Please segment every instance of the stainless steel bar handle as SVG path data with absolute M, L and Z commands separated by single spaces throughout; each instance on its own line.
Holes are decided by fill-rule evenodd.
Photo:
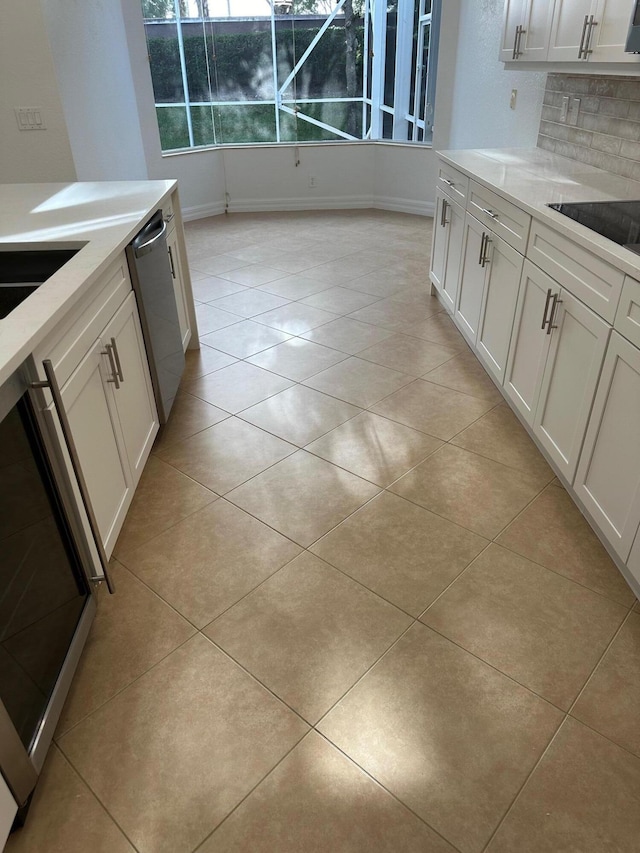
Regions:
M 448 221 L 446 218 L 446 212 L 449 205 L 446 199 L 443 199 L 442 202 L 440 222 L 441 227 L 446 227 Z
M 542 322 L 541 329 L 544 330 L 547 324 L 547 316 L 549 305 L 553 295 L 552 290 L 549 288 L 547 291 L 545 305 L 544 309 Z
M 442 181 L 450 187 L 454 187 L 455 186 L 455 182 L 449 179 L 447 179 L 443 178 Z
M 593 53 L 593 50 L 589 47 L 593 30 L 594 27 L 598 25 L 598 22 L 595 21 L 592 14 L 589 19 L 588 25 L 583 51 L 583 57 L 586 59 L 589 55 Z
M 512 60 L 516 60 L 518 56 L 518 46 L 519 32 L 520 28 L 518 25 L 515 30 L 514 39 L 513 49 L 512 54 Z
M 108 559 L 101 538 L 97 522 L 82 469 L 63 401 L 62 396 L 51 360 L 47 359 L 42 362 L 47 381 L 32 383 L 32 387 L 46 387 L 50 389 L 53 400 L 60 422 L 62 432 L 87 516 L 99 558 L 104 577 L 92 576 L 90 581 L 98 583 L 105 580 L 108 590 L 112 595 L 115 591 L 115 587 L 109 573 Z
M 589 22 L 589 16 L 585 15 L 582 32 L 578 54 L 578 59 L 583 59 L 585 37 L 586 35 Z
M 492 241 L 488 235 L 486 235 L 485 243 L 484 246 L 484 250 L 482 258 L 482 266 L 483 268 L 490 263 L 490 259 L 487 253 L 488 248 Z
M 115 360 L 116 369 L 120 382 L 124 383 L 124 378 L 121 363 L 117 346 L 117 342 L 115 338 L 111 336 L 110 343 L 111 347 Z
M 482 212 L 487 215 L 491 218 L 495 220 L 497 220 L 499 215 L 493 211 L 489 209 L 485 208 L 481 208 L 481 212 Z
M 112 378 L 107 378 L 106 382 L 115 384 L 116 389 L 120 389 L 120 383 L 117 369 L 112 350 L 112 345 L 110 342 L 100 354 L 108 356 L 111 370 Z
M 553 329 L 557 329 L 558 327 L 554 322 L 558 305 L 562 304 L 562 301 L 556 293 L 553 296 L 553 305 L 552 305 L 547 326 L 547 330 L 546 334 L 549 335 L 551 334 Z
M 517 48 L 516 59 L 523 55 L 521 48 L 521 40 L 523 35 L 527 33 L 524 27 L 520 26 L 518 36 Z
M 485 241 L 487 237 L 486 233 L 483 232 L 481 240 L 478 262 L 479 265 L 484 266 L 483 262 Z
M 170 263 L 171 273 L 173 278 L 176 279 L 174 263 L 171 246 L 167 246 Z

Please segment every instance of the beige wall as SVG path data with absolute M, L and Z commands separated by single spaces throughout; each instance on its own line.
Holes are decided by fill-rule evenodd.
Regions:
M 49 45 L 39 0 L 19 0 L 19 2 L 2 2 L 0 10 L 0 183 L 31 182 L 58 182 L 75 180 L 76 174 Z M 40 107 L 48 129 L 40 131 L 19 131 L 14 112 L 14 107 Z

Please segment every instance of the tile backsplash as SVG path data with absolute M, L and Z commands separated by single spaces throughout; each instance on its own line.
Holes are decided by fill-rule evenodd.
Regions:
M 537 146 L 558 154 L 640 182 L 640 77 L 621 77 L 559 74 L 548 74 Z M 566 123 L 561 121 L 563 101 L 568 96 L 570 108 Z M 574 105 L 574 99 L 579 99 L 579 106 Z

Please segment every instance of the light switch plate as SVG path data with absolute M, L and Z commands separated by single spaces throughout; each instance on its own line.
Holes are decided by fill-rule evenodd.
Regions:
M 38 107 L 23 107 L 14 109 L 19 129 L 22 131 L 37 130 L 44 130 L 46 127 L 43 116 L 42 108 Z

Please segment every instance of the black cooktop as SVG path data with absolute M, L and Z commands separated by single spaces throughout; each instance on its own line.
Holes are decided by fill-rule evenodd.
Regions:
M 554 209 L 607 238 L 640 254 L 640 201 L 612 201 L 610 202 L 593 202 L 549 204 L 550 208 Z

